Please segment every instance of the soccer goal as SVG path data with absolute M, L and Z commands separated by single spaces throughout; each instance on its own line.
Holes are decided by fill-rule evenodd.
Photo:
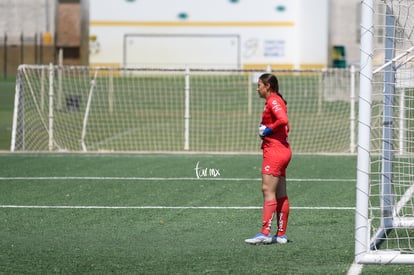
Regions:
M 362 264 L 414 264 L 414 70 L 414 0 L 363 0 L 361 7 L 361 58 L 358 133 L 358 149 L 357 192 L 355 238 L 355 262 Z
M 46 65 L 22 65 L 18 68 L 11 151 L 130 152 L 215 152 L 260 153 L 260 139 L 257 131 L 265 101 L 257 95 L 257 79 L 264 71 L 184 68 L 137 68 L 81 67 Z M 356 147 L 355 137 L 356 113 L 355 91 L 356 73 L 354 69 L 310 70 L 271 70 L 279 79 L 281 91 L 288 102 L 288 112 L 292 129 L 289 138 L 295 153 L 353 153 Z

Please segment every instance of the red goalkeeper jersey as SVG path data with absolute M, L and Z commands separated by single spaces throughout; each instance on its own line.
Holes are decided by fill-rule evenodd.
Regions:
M 286 105 L 283 99 L 279 95 L 272 93 L 266 99 L 264 111 L 263 111 L 261 124 L 271 128 L 272 134 L 263 138 L 262 147 L 267 146 L 277 145 L 281 143 L 285 146 L 288 145 L 289 121 L 288 123 L 287 109 Z

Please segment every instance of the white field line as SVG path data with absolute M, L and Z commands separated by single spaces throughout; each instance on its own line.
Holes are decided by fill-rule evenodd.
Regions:
M 171 178 L 151 177 L 0 177 L 0 180 L 4 181 L 21 180 L 112 180 L 135 181 L 198 181 L 196 180 L 205 181 L 260 181 L 260 178 L 199 178 L 201 179 L 184 177 Z M 233 209 L 238 210 L 259 209 L 263 208 L 260 206 L 222 206 L 224 207 L 216 206 L 61 206 L 57 205 L 53 206 L 17 205 L 0 205 L 0 208 L 30 208 L 39 209 L 43 208 L 50 209 L 208 209 L 212 210 L 217 209 Z M 289 179 L 289 181 L 298 182 L 355 182 L 355 179 Z M 355 210 L 355 207 L 291 207 L 291 209 L 314 210 Z
M 105 177 L 83 176 L 59 176 L 53 177 L 47 176 L 39 176 L 35 177 L 30 176 L 26 177 L 0 177 L 0 181 L 26 180 L 100 180 L 104 181 L 107 180 L 130 181 L 198 181 L 196 180 L 205 181 L 261 181 L 261 178 L 229 178 L 207 177 L 198 178 L 194 177 Z M 302 179 L 288 178 L 287 181 L 296 182 L 356 182 L 356 179 Z
M 259 206 L 64 206 L 54 205 L 50 206 L 42 205 L 0 205 L 0 208 L 11 208 L 34 209 L 183 209 L 216 210 L 252 210 L 263 209 Z M 290 207 L 291 209 L 302 210 L 355 210 L 355 207 Z
M 219 181 L 261 181 L 261 178 L 199 178 L 201 179 L 185 177 L 168 178 L 154 177 L 63 177 L 0 177 L 0 181 L 27 180 L 43 180 L 47 181 L 54 180 L 102 180 L 141 181 Z M 26 208 L 39 209 L 43 208 L 48 209 L 207 209 L 211 210 L 218 209 L 233 209 L 238 210 L 261 209 L 263 208 L 260 206 L 186 206 L 64 206 L 56 205 L 52 206 L 32 205 L 0 205 L 0 208 Z M 289 179 L 289 181 L 298 182 L 355 182 L 355 179 Z M 291 209 L 314 210 L 355 210 L 355 207 L 291 207 Z

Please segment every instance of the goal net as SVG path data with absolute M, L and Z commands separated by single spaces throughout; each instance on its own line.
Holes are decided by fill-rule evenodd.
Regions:
M 362 2 L 361 45 L 361 61 L 358 136 L 357 197 L 355 236 L 355 259 L 356 263 L 386 264 L 391 263 L 414 264 L 414 96 L 414 1 L 410 0 L 366 0 Z
M 182 151 L 203 152 L 235 152 L 260 153 L 260 141 L 257 131 L 265 101 L 257 95 L 257 79 L 263 71 L 153 68 L 122 68 L 21 65 L 18 71 L 11 151 L 94 151 L 117 152 L 127 151 L 168 152 Z M 341 70 L 272 71 L 278 76 L 281 92 L 288 101 L 288 110 L 291 126 L 290 141 L 295 153 L 352 153 L 355 148 L 354 134 L 355 122 L 355 71 Z

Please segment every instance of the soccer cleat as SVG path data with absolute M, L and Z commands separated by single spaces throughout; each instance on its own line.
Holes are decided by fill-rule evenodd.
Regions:
M 245 240 L 246 243 L 251 244 L 271 244 L 272 242 L 272 237 L 269 233 L 269 235 L 262 234 L 264 233 L 259 233 L 252 238 L 248 239 Z
M 285 244 L 288 242 L 288 239 L 286 235 L 278 236 L 274 235 L 276 236 L 273 236 L 272 242 L 274 243 Z

